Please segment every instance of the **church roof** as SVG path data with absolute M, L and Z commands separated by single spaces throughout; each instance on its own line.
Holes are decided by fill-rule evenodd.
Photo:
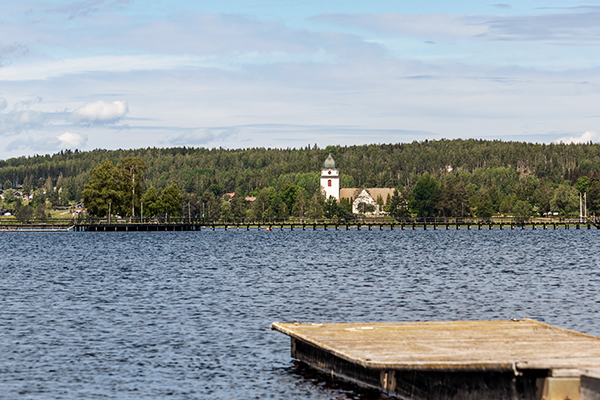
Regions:
M 338 168 L 336 163 L 330 153 L 323 165 L 323 169 L 336 169 Z
M 344 188 L 340 190 L 340 198 L 351 198 L 355 199 L 364 189 L 370 195 L 375 201 L 380 194 L 385 202 L 387 198 L 387 195 L 393 196 L 394 188 Z

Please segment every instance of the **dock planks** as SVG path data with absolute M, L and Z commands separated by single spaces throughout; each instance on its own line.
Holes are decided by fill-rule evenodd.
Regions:
M 541 387 L 546 387 L 555 380 L 564 379 L 579 386 L 579 371 L 600 369 L 600 338 L 556 327 L 529 319 L 510 321 L 470 321 L 387 323 L 272 323 L 271 328 L 290 336 L 292 340 L 292 356 L 320 370 L 370 387 L 374 387 L 405 399 L 419 399 L 440 398 L 446 399 L 481 398 L 489 399 L 512 398 L 506 393 L 520 393 L 515 399 L 539 399 Z M 447 382 L 443 386 L 451 393 L 463 393 L 455 396 L 429 393 L 427 388 L 421 388 L 420 395 L 406 395 L 406 387 L 430 386 L 439 381 Z M 489 385 L 495 378 L 497 385 Z M 469 389 L 461 389 L 465 384 Z M 450 382 L 455 381 L 455 388 Z

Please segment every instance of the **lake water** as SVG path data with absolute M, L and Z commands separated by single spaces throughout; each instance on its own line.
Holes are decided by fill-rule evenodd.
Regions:
M 586 230 L 400 231 L 378 231 L 228 231 L 124 233 L 1 233 L 0 244 L 0 399 L 196 399 L 378 399 L 380 394 L 340 383 L 313 372 L 290 358 L 289 337 L 268 329 L 271 322 L 396 321 L 503 319 L 526 317 L 600 336 L 600 230 Z

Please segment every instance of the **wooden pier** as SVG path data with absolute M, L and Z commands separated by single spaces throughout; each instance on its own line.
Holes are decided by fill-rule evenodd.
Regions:
M 505 321 L 381 323 L 273 323 L 270 328 L 291 336 L 291 356 L 334 378 L 341 378 L 368 387 L 378 389 L 392 396 L 407 400 L 566 400 L 600 400 L 600 338 L 556 327 L 528 319 Z

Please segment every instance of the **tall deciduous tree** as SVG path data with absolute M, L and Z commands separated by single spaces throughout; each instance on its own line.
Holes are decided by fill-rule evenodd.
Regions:
M 573 187 L 563 184 L 558 186 L 554 193 L 551 203 L 552 210 L 558 212 L 561 217 L 565 217 L 577 210 L 578 206 L 578 200 Z
M 176 184 L 172 184 L 163 190 L 160 196 L 161 211 L 165 213 L 168 216 L 180 216 L 182 212 L 182 196 Z
M 86 208 L 88 213 L 94 216 L 106 216 L 109 212 L 109 203 L 112 213 L 118 213 L 123 201 L 123 194 L 121 186 L 119 182 L 119 171 L 108 159 L 90 171 L 90 179 L 82 192 Z
M 135 207 L 139 210 L 143 189 L 143 178 L 142 173 L 148 168 L 142 159 L 138 157 L 128 157 L 121 160 L 118 165 L 119 173 L 119 182 L 122 187 L 123 193 L 123 202 L 130 205 L 130 210 L 129 215 L 133 217 L 135 216 Z
M 160 211 L 161 207 L 159 200 L 158 194 L 156 188 L 152 186 L 152 187 L 148 188 L 142 197 L 141 201 L 143 204 L 143 206 L 141 205 L 140 213 L 143 212 L 143 216 L 151 217 L 155 217 Z

